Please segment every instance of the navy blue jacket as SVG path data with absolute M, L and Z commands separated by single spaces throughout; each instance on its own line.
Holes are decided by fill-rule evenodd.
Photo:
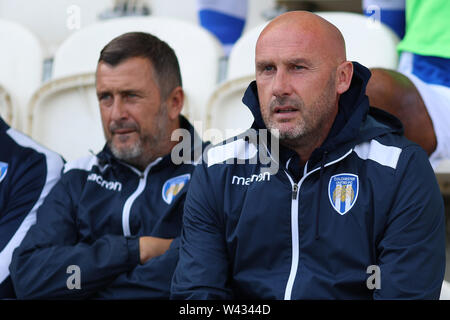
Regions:
M 106 145 L 102 152 L 66 164 L 60 181 L 51 192 L 38 212 L 37 223 L 32 227 L 19 248 L 14 253 L 11 265 L 11 275 L 18 297 L 29 299 L 70 299 L 74 298 L 117 299 L 161 299 L 169 297 L 170 283 L 178 257 L 178 239 L 174 240 L 166 253 L 140 265 L 139 236 L 150 236 L 166 238 L 175 238 L 180 236 L 184 201 L 191 174 L 194 168 L 194 163 L 176 165 L 172 162 L 170 154 L 156 160 L 142 172 L 116 159 Z M 180 125 L 194 135 L 194 129 L 183 117 Z M 80 282 L 77 289 L 75 277 L 78 273 Z
M 61 157 L 38 144 L 25 135 L 10 127 L 0 117 L 0 248 L 0 299 L 9 298 L 16 298 L 10 277 L 9 266 L 14 249 L 20 244 L 30 227 L 36 220 L 36 212 L 46 196 L 58 180 L 64 163 Z
M 365 88 L 371 72 L 355 62 L 351 88 L 340 97 L 338 114 L 327 138 L 314 152 L 301 171 L 297 153 L 280 146 L 279 158 L 273 157 L 272 161 L 279 161 L 279 170 L 273 174 L 262 171 L 270 165 L 262 163 L 268 151 L 276 150 L 258 134 L 257 144 L 249 133 L 209 150 L 207 162 L 196 168 L 186 200 L 180 257 L 173 281 L 171 297 L 175 299 L 400 299 L 435 299 L 439 297 L 445 269 L 445 237 L 443 200 L 425 151 L 403 137 L 401 123 L 394 117 L 380 110 L 369 107 Z M 256 87 L 254 81 L 247 90 L 243 99 L 255 116 L 254 129 L 264 128 L 259 108 Z

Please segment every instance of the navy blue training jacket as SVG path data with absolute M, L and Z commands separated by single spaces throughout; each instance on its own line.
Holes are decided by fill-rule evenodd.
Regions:
M 327 138 L 320 148 L 316 149 L 301 171 L 297 153 L 280 146 L 279 159 L 273 156 L 272 161 L 279 161 L 279 170 L 273 175 L 261 170 L 270 166 L 262 161 L 273 148 L 262 139 L 256 143 L 249 133 L 209 150 L 207 162 L 196 168 L 186 200 L 180 257 L 173 280 L 171 298 L 177 299 L 435 299 L 439 297 L 445 269 L 445 238 L 443 201 L 432 169 L 426 154 L 420 147 L 403 137 L 401 123 L 394 117 L 378 109 L 370 108 L 365 90 L 371 71 L 355 62 L 351 88 L 340 97 L 338 114 Z M 247 89 L 243 100 L 255 116 L 254 129 L 265 128 L 260 114 L 255 81 Z
M 0 117 L 0 248 L 0 299 L 15 298 L 15 295 L 10 276 L 9 267 L 14 249 L 20 244 L 30 227 L 36 220 L 36 212 L 43 200 L 60 177 L 64 162 L 61 157 L 40 145 L 25 135 L 10 127 Z
M 51 192 L 38 212 L 36 225 L 32 227 L 20 246 L 14 253 L 10 269 L 13 282 L 18 298 L 33 299 L 79 299 L 83 298 L 102 299 L 163 299 L 169 297 L 170 283 L 178 257 L 178 248 L 184 201 L 191 174 L 194 168 L 194 163 L 173 164 L 170 154 L 153 162 L 142 172 L 116 159 L 106 145 L 102 152 L 66 164 L 60 181 Z M 166 253 L 140 265 L 139 236 L 150 236 L 175 239 Z M 194 137 L 194 128 L 182 117 L 181 127 L 188 130 Z M 80 274 L 78 287 L 75 277 Z M 201 143 L 191 148 L 202 147 Z

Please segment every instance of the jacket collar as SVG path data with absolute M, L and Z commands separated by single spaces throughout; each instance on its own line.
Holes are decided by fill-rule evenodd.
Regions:
M 122 166 L 123 162 L 115 157 L 112 153 L 108 145 L 105 144 L 101 152 L 98 153 L 97 156 L 101 165 L 109 164 L 114 167 L 117 166 Z M 190 123 L 184 116 L 180 115 L 180 128 L 188 130 L 191 138 L 195 142 L 199 141 L 201 142 L 200 138 L 196 132 L 194 128 Z M 154 166 L 154 170 L 158 170 L 166 167 L 171 165 L 172 163 L 171 157 L 171 153 L 163 156 L 161 160 Z M 196 148 L 202 147 L 202 144 L 198 145 L 198 144 L 191 143 L 191 155 L 192 157 Z

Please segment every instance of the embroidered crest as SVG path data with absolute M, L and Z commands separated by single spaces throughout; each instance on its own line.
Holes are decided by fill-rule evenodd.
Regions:
M 344 215 L 346 213 L 352 208 L 356 201 L 358 196 L 359 186 L 359 179 L 357 175 L 346 173 L 332 176 L 329 182 L 328 193 L 330 201 L 332 206 L 340 215 Z
M 7 173 L 8 167 L 8 163 L 2 162 L 0 160 L 0 182 L 4 179 Z
M 162 188 L 162 197 L 164 201 L 168 204 L 170 204 L 176 196 L 183 188 L 186 185 L 190 178 L 190 174 L 183 174 L 185 175 L 178 176 L 170 179 L 165 182 Z

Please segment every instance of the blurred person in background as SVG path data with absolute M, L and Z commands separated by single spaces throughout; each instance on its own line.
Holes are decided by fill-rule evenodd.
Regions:
M 0 299 L 14 299 L 16 296 L 10 276 L 9 267 L 14 249 L 19 246 L 29 229 L 36 221 L 36 214 L 44 199 L 60 177 L 64 162 L 60 156 L 40 145 L 25 135 L 7 125 L 4 120 L 0 117 L 0 143 L 1 147 L 0 158 Z
M 406 137 L 420 145 L 428 153 L 431 164 L 436 168 L 443 159 L 450 159 L 450 19 L 450 1 L 446 0 L 389 0 L 363 0 L 363 6 L 367 15 L 375 14 L 384 23 L 391 27 L 401 39 L 398 48 L 400 55 L 398 70 L 390 70 L 378 68 L 371 69 L 372 76 L 368 83 L 367 92 L 371 105 L 381 108 L 397 116 L 403 123 Z

